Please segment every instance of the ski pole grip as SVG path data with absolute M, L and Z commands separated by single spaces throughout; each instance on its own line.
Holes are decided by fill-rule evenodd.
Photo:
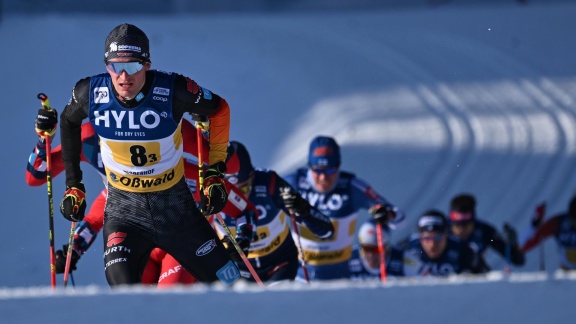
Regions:
M 47 95 L 43 93 L 39 93 L 37 96 L 38 99 L 41 100 L 41 103 L 44 108 L 50 111 L 52 108 L 50 107 L 49 100 Z

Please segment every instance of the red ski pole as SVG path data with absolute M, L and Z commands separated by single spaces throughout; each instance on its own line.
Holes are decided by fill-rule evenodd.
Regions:
M 64 280 L 63 278 L 64 283 L 64 287 L 66 287 L 68 282 L 68 277 L 69 275 L 72 256 L 73 249 L 74 235 L 75 228 L 76 222 L 72 222 L 70 231 L 69 240 L 66 259 L 64 275 Z
M 376 225 L 377 233 L 377 237 L 378 249 L 380 257 L 380 278 L 382 283 L 386 283 L 386 267 L 385 252 L 385 248 L 383 240 L 383 233 L 382 224 L 378 223 Z

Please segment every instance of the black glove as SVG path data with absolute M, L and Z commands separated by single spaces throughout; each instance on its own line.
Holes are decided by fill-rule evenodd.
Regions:
M 73 186 L 68 186 L 60 205 L 60 210 L 63 216 L 68 220 L 72 222 L 76 222 L 80 221 L 84 218 L 86 207 L 85 188 L 82 182 L 78 184 Z
M 203 186 L 204 186 L 203 192 L 201 194 L 201 207 L 202 211 L 205 216 L 211 215 L 220 212 L 225 206 L 228 196 L 223 177 L 223 175 L 226 171 L 226 166 L 224 162 L 219 162 L 207 168 L 209 169 L 205 173 Z
M 60 274 L 65 272 L 66 258 L 68 250 L 68 244 L 64 245 L 62 250 L 57 250 L 55 253 L 55 264 L 56 274 Z M 72 271 L 77 269 L 76 266 L 77 263 L 80 258 L 80 255 L 74 250 L 72 250 L 71 260 L 70 264 L 69 273 L 73 272 Z
M 283 200 L 285 207 L 292 212 L 297 216 L 306 215 L 310 213 L 310 204 L 298 193 L 294 191 L 290 188 L 283 188 L 280 190 L 280 194 Z
M 245 223 L 244 223 L 237 226 L 235 239 L 245 255 L 248 256 L 250 245 L 254 238 L 255 233 L 254 230 L 254 225 Z
M 48 110 L 44 108 L 38 109 L 38 114 L 35 123 L 35 129 L 38 135 L 43 137 L 47 135 L 52 136 L 55 134 L 57 126 L 58 120 L 58 115 L 55 109 Z
M 544 218 L 546 209 L 546 205 L 547 204 L 544 203 L 537 205 L 534 216 L 532 217 L 531 222 L 533 228 L 538 228 L 541 224 Z
M 504 230 L 503 228 L 505 238 L 508 244 L 513 245 L 517 245 L 518 242 L 518 238 L 516 230 L 509 224 L 507 223 L 504 224 Z
M 238 252 L 228 236 L 224 236 L 222 240 L 223 243 L 226 243 L 226 250 L 230 257 L 233 262 L 239 263 L 243 262 L 242 258 Z
M 387 204 L 376 204 L 369 209 L 369 212 L 372 216 L 375 221 L 384 225 L 387 224 L 395 218 L 397 213 L 397 208 L 391 205 Z

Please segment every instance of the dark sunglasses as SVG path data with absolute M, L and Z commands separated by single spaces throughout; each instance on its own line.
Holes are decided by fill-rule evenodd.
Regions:
M 371 253 L 379 253 L 379 249 L 378 246 L 361 246 L 361 249 L 366 252 Z
M 452 221 L 451 224 L 452 227 L 465 227 L 470 225 L 473 224 L 473 221 L 469 220 L 467 221 Z
M 142 62 L 108 62 L 106 66 L 107 70 L 112 73 L 117 74 L 121 74 L 124 70 L 128 75 L 132 75 L 142 70 L 144 66 Z
M 320 174 L 331 175 L 337 172 L 338 171 L 338 167 L 323 168 L 311 167 L 309 168 L 315 173 Z

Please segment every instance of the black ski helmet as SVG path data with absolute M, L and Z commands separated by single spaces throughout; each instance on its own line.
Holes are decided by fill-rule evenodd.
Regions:
M 428 231 L 441 232 L 446 232 L 448 228 L 448 224 L 446 216 L 438 210 L 433 209 L 425 212 L 419 217 L 417 224 L 418 232 Z
M 451 201 L 450 207 L 451 211 L 468 212 L 474 212 L 475 210 L 476 205 L 476 201 L 475 197 L 471 194 L 465 193 L 458 195 L 454 197 Z

